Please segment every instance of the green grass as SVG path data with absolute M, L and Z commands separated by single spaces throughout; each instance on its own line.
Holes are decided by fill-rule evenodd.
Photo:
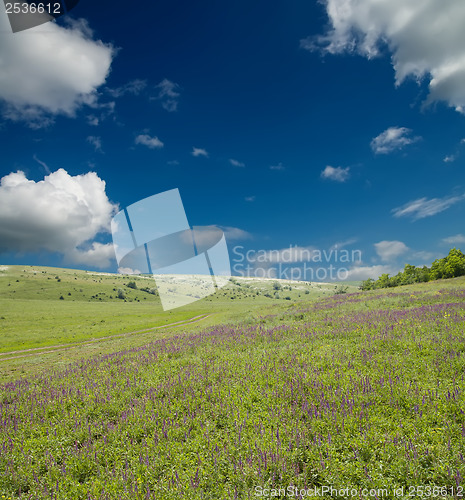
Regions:
M 418 485 L 437 498 L 452 498 L 465 477 L 465 460 L 463 455 L 465 392 L 465 278 L 385 290 L 338 295 L 317 299 L 305 293 L 302 301 L 275 300 L 265 308 L 265 297 L 256 310 L 248 309 L 255 299 L 227 300 L 241 304 L 245 315 L 205 328 L 200 324 L 157 332 L 152 339 L 146 335 L 111 339 L 105 343 L 73 349 L 76 362 L 67 365 L 68 355 L 53 352 L 53 367 L 33 373 L 26 368 L 22 379 L 5 384 L 0 390 L 0 470 L 0 493 L 7 498 L 114 499 L 254 499 L 258 487 L 278 491 L 293 486 L 300 488 L 383 488 L 389 493 L 382 498 L 393 498 L 394 488 L 404 488 L 405 498 L 420 498 L 408 488 Z
M 79 342 L 163 325 L 188 319 L 201 314 L 211 314 L 215 316 L 207 324 L 242 318 L 259 310 L 266 311 L 271 305 L 334 293 L 335 285 L 310 285 L 303 283 L 282 283 L 283 289 L 277 291 L 273 289 L 274 282 L 255 280 L 237 279 L 226 288 L 209 297 L 179 309 L 164 312 L 157 296 L 142 290 L 155 288 L 155 281 L 148 277 L 95 273 L 65 269 L 24 266 L 0 266 L 0 353 Z M 117 299 L 118 289 L 124 289 L 126 300 Z M 129 282 L 136 282 L 137 290 L 127 287 Z

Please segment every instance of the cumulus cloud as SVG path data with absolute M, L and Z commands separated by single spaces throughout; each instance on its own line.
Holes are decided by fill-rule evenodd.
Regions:
M 275 165 L 271 165 L 269 168 L 271 169 L 269 170 L 273 170 L 280 171 L 285 170 L 285 169 L 284 165 L 280 162 L 279 163 Z
M 180 94 L 179 89 L 180 89 L 179 85 L 167 79 L 164 79 L 155 87 L 159 93 L 151 99 L 156 100 L 160 100 L 163 108 L 169 112 L 177 111 L 179 100 Z
M 315 38 L 308 38 L 301 41 L 301 47 L 310 50 L 322 50 L 327 53 L 334 54 L 346 52 L 360 54 L 370 59 L 380 55 L 385 47 L 390 50 L 396 85 L 400 85 L 406 78 L 411 77 L 419 81 L 427 79 L 429 83 L 429 95 L 426 102 L 443 101 L 458 111 L 463 112 L 465 107 L 465 20 L 465 3 L 461 0 L 449 0 L 442 2 L 435 0 L 324 0 L 331 27 L 326 34 Z
M 209 156 L 207 151 L 205 149 L 193 147 L 193 151 L 190 153 L 195 157 L 201 157 L 199 156 L 207 157 Z
M 245 167 L 245 165 L 244 163 L 239 161 L 235 159 L 229 159 L 229 161 L 232 166 L 239 167 Z
M 465 194 L 461 195 L 455 196 L 449 196 L 441 198 L 435 198 L 429 199 L 425 197 L 411 201 L 403 205 L 392 210 L 394 217 L 411 217 L 414 221 L 420 219 L 436 215 L 437 214 L 446 210 L 465 199 Z
M 412 130 L 404 127 L 390 127 L 380 134 L 371 141 L 371 149 L 377 154 L 387 154 L 397 150 L 401 150 L 408 145 L 421 140 L 421 137 L 410 137 Z
M 446 155 L 443 160 L 443 162 L 447 163 L 454 162 L 456 160 L 456 156 L 454 155 Z
M 104 268 L 109 266 L 114 254 L 112 245 L 94 241 L 98 233 L 108 233 L 110 229 L 110 221 L 118 207 L 110 202 L 105 191 L 105 183 L 95 172 L 89 172 L 83 175 L 71 176 L 63 169 L 59 169 L 38 182 L 28 179 L 22 171 L 12 172 L 0 180 L 0 253 L 9 252 L 34 252 L 43 250 L 62 254 L 66 261 Z
M 338 182 L 344 182 L 348 180 L 350 176 L 350 167 L 343 168 L 341 167 L 333 167 L 328 165 L 321 173 L 320 178 L 332 180 Z
M 370 279 L 370 278 L 375 279 L 379 278 L 383 274 L 388 274 L 393 275 L 397 274 L 400 270 L 399 268 L 394 266 L 388 265 L 375 265 L 371 266 L 353 266 L 348 272 L 346 280 L 350 280 L 359 281 Z
M 0 99 L 4 105 L 3 114 L 6 119 L 26 121 L 31 127 L 36 128 L 52 123 L 55 115 L 73 116 L 78 108 L 85 104 L 92 106 L 97 104 L 97 90 L 106 80 L 115 51 L 112 46 L 95 39 L 86 22 L 81 20 L 72 22 L 67 28 L 54 23 L 47 23 L 28 30 L 11 35 L 6 13 L 3 9 L 0 13 L 0 33 L 4 31 L 0 43 Z
M 159 140 L 157 136 L 152 137 L 146 134 L 140 134 L 142 135 L 138 135 L 135 139 L 135 143 L 138 144 L 144 145 L 151 149 L 158 149 L 163 148 L 164 144 L 161 140 Z
M 381 241 L 381 242 L 374 244 L 376 252 L 380 258 L 384 261 L 391 261 L 404 254 L 410 250 L 403 242 L 399 241 Z

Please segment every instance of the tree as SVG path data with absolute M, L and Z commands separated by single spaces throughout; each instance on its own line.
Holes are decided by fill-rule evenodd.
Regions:
M 359 288 L 362 290 L 371 290 L 375 289 L 375 281 L 373 278 L 369 278 L 369 279 L 362 281 L 362 282 Z

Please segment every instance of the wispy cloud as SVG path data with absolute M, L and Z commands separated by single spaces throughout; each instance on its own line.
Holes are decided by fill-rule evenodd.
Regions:
M 414 137 L 411 136 L 412 130 L 404 127 L 390 127 L 376 137 L 371 140 L 371 149 L 377 154 L 388 154 L 401 149 L 408 145 L 421 140 L 420 136 Z
M 103 153 L 102 146 L 102 142 L 100 137 L 94 136 L 88 136 L 87 138 L 87 142 L 93 146 L 95 151 Z
M 228 226 L 218 226 L 219 228 L 223 230 L 227 239 L 231 241 L 240 240 L 249 240 L 253 238 L 252 234 L 246 231 L 239 228 Z
M 350 246 L 357 242 L 359 240 L 356 238 L 349 238 L 349 239 L 342 241 L 337 242 L 333 244 L 330 248 L 330 250 L 340 250 L 346 247 L 346 246 Z
M 229 161 L 232 166 L 239 167 L 245 167 L 245 165 L 244 163 L 239 161 L 235 159 L 229 159 Z
M 441 198 L 435 198 L 429 199 L 425 197 L 414 200 L 392 210 L 394 217 L 409 217 L 414 220 L 417 220 L 435 215 L 446 210 L 465 199 L 465 194 L 461 195 L 455 196 L 449 196 Z
M 160 100 L 163 108 L 169 112 L 173 112 L 177 111 L 178 106 L 179 102 L 180 92 L 179 93 L 180 86 L 177 84 L 167 79 L 163 79 L 159 84 L 154 87 L 158 92 L 157 96 L 152 97 L 152 100 Z
M 147 134 L 139 134 L 135 139 L 135 144 L 138 144 L 143 145 L 149 148 L 150 149 L 159 149 L 163 148 L 164 144 L 159 138 L 155 136 L 153 137 Z
M 193 147 L 192 153 L 191 151 L 192 156 L 197 157 L 203 156 L 208 158 L 208 153 L 205 149 Z
M 463 244 L 465 244 L 465 235 L 461 234 L 456 234 L 456 235 L 441 239 L 442 243 L 450 245 Z
M 33 158 L 34 160 L 43 167 L 46 173 L 49 174 L 51 173 L 51 171 L 47 164 L 39 159 L 34 153 Z
M 256 196 L 247 196 L 249 197 L 245 197 L 245 201 L 250 202 L 254 202 L 256 198 Z
M 448 155 L 444 157 L 443 162 L 447 163 L 452 162 L 454 162 L 456 159 L 456 155 Z
M 147 83 L 145 80 L 135 79 L 119 87 L 113 88 L 114 89 L 108 88 L 107 90 L 109 94 L 113 97 L 118 98 L 128 94 L 134 95 L 138 95 L 147 87 Z
M 409 249 L 403 242 L 399 241 L 385 241 L 387 240 L 374 244 L 376 252 L 381 259 L 386 262 L 392 261 L 409 251 Z
M 343 168 L 341 167 L 333 167 L 328 165 L 321 173 L 320 178 L 332 180 L 338 182 L 346 182 L 350 177 L 350 167 Z
M 101 124 L 105 120 L 110 117 L 114 118 L 115 114 L 115 108 L 116 104 L 114 100 L 106 103 L 96 103 L 91 106 L 95 111 L 94 113 L 87 116 L 87 123 L 91 126 L 97 126 Z
M 268 168 L 270 168 L 270 170 L 280 171 L 285 170 L 285 169 L 284 165 L 280 162 L 279 163 L 275 165 L 272 165 Z

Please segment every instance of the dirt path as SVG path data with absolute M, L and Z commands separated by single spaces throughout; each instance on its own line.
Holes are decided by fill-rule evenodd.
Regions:
M 213 314 L 202 314 L 189 319 L 167 324 L 135 331 L 127 332 L 88 340 L 71 344 L 62 344 L 12 351 L 4 353 L 0 353 L 0 361 L 5 361 L 36 355 L 41 355 L 88 345 L 98 342 L 132 335 L 146 333 L 160 329 L 171 327 L 178 327 L 187 325 L 201 321 L 211 316 Z M 22 354 L 18 356 L 17 354 Z

